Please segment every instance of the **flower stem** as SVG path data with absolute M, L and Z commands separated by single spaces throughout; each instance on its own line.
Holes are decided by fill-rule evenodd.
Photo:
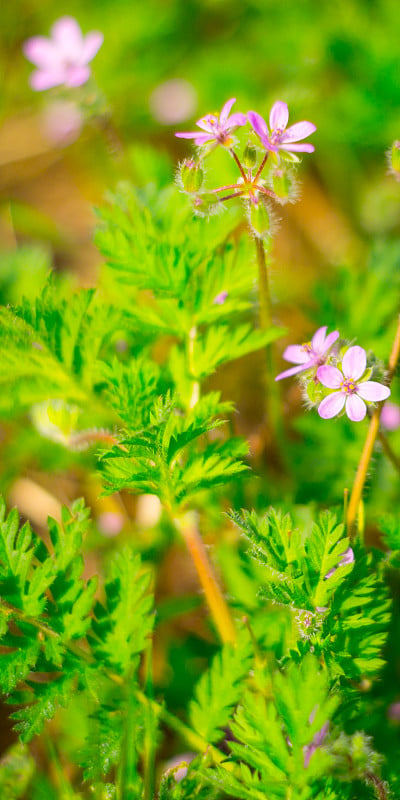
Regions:
M 234 623 L 210 561 L 203 541 L 197 529 L 195 516 L 192 511 L 181 517 L 174 518 L 175 525 L 181 534 L 185 542 L 193 561 L 208 604 L 223 643 L 235 643 L 237 638 Z
M 379 404 L 375 409 L 371 418 L 369 427 L 363 449 L 358 466 L 354 483 L 349 502 L 347 513 L 347 525 L 349 537 L 352 537 L 354 527 L 370 461 L 379 431 L 379 427 L 380 417 L 383 405 Z M 388 365 L 388 379 L 387 383 L 390 384 L 394 374 L 399 357 L 400 351 L 400 318 L 399 316 L 395 337 L 393 343 Z
M 234 159 L 236 163 L 245 182 L 246 182 L 246 175 L 243 167 L 237 155 L 233 149 L 231 149 L 230 152 Z
M 382 446 L 383 451 L 388 458 L 391 462 L 395 469 L 400 472 L 400 459 L 393 450 L 385 434 L 381 431 L 379 431 L 378 436 Z
M 268 329 L 272 323 L 272 307 L 269 284 L 268 274 L 263 241 L 259 238 L 255 238 L 258 267 L 259 281 L 260 322 L 261 329 Z
M 265 155 L 258 169 L 254 179 L 254 183 L 256 183 L 262 172 L 267 162 L 269 155 L 269 151 L 266 151 Z
M 192 409 L 196 405 L 200 398 L 200 385 L 199 381 L 195 380 L 194 348 L 197 335 L 197 328 L 194 324 L 189 331 L 187 346 L 188 370 L 190 375 L 193 379 L 192 390 L 189 402 L 189 408 Z

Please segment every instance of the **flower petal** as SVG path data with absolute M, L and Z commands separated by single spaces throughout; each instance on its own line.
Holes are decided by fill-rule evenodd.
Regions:
M 311 153 L 315 151 L 315 147 L 312 144 L 306 143 L 302 144 L 279 144 L 279 149 L 289 152 L 304 152 Z
M 318 408 L 318 413 L 321 418 L 325 419 L 329 419 L 335 416 L 340 413 L 344 406 L 346 396 L 344 392 L 334 392 L 323 399 Z
M 313 336 L 311 341 L 312 347 L 315 352 L 319 354 L 323 352 L 323 347 L 325 340 L 326 336 L 327 326 L 323 326 L 318 329 Z
M 60 85 L 64 83 L 66 78 L 66 73 L 64 69 L 54 69 L 52 70 L 38 70 L 33 72 L 30 77 L 29 80 L 31 87 L 36 91 L 43 91 Z
M 346 378 L 356 380 L 361 377 L 365 370 L 366 366 L 366 353 L 364 349 L 359 346 L 353 346 L 348 349 L 345 354 L 342 361 L 342 370 Z
M 194 132 L 179 132 L 175 133 L 175 136 L 179 138 L 183 138 L 188 139 L 199 137 L 201 134 L 200 135 L 198 131 Z
M 326 337 L 324 345 L 323 344 L 322 354 L 326 352 L 331 348 L 335 341 L 339 338 L 340 334 L 338 331 L 333 331 Z
M 81 56 L 81 63 L 86 64 L 92 60 L 97 53 L 104 41 L 104 37 L 102 33 L 97 31 L 92 31 L 87 34 L 84 38 L 83 43 L 83 48 Z
M 229 130 L 235 127 L 235 128 L 241 126 L 245 125 L 247 121 L 246 115 L 238 112 L 231 115 L 226 122 L 225 128 Z
M 288 361 L 297 364 L 301 364 L 305 363 L 310 360 L 310 354 L 305 349 L 302 345 L 289 345 L 285 350 L 283 354 L 283 358 Z
M 312 123 L 307 121 L 303 121 L 293 125 L 285 130 L 281 137 L 281 142 L 284 143 L 294 142 L 298 141 L 307 137 L 317 130 L 316 126 Z
M 354 393 L 347 396 L 346 403 L 346 413 L 351 421 L 360 421 L 365 418 L 366 412 L 366 406 L 363 400 L 358 395 Z
M 24 56 L 39 68 L 48 69 L 52 68 L 54 65 L 58 66 L 59 60 L 57 49 L 51 40 L 42 36 L 36 36 L 27 40 L 23 45 Z
M 271 130 L 279 129 L 284 130 L 287 125 L 289 117 L 289 113 L 287 104 L 281 101 L 278 101 L 272 106 L 269 117 L 269 122 Z
M 235 103 L 236 102 L 236 98 L 230 98 L 224 105 L 220 113 L 219 118 L 219 119 L 221 126 L 224 126 L 228 118 L 230 111 L 232 107 Z
M 313 361 L 308 361 L 307 363 L 296 366 L 289 369 L 283 372 L 276 376 L 275 381 L 277 381 L 287 377 L 290 377 L 301 372 L 313 367 L 314 365 Z
M 323 365 L 318 368 L 317 373 L 317 378 L 322 384 L 328 388 L 333 389 L 338 389 L 344 381 L 343 375 L 339 369 L 333 366 L 327 365 Z
M 85 65 L 81 66 L 77 65 L 75 66 L 69 66 L 66 71 L 66 75 L 65 82 L 66 86 L 71 87 L 77 87 L 82 85 L 87 82 L 90 76 L 91 71 L 89 67 Z
M 55 22 L 51 29 L 51 35 L 62 57 L 68 57 L 69 59 L 80 60 L 83 48 L 83 36 L 79 25 L 76 19 L 70 16 L 64 16 Z
M 359 384 L 357 388 L 357 394 L 366 401 L 377 402 L 387 399 L 390 395 L 390 391 L 389 387 L 383 385 L 378 382 L 374 381 L 366 381 Z
M 215 138 L 212 134 L 198 134 L 195 140 L 195 144 L 196 146 L 200 146 L 207 143 L 215 140 Z
M 264 119 L 256 112 L 252 111 L 247 113 L 247 118 L 254 130 L 261 138 L 269 136 L 268 126 Z
M 210 116 L 215 122 L 215 117 L 212 116 L 214 115 L 206 115 L 206 116 L 196 121 L 196 125 L 202 129 L 203 130 L 209 133 L 212 133 L 212 128 L 210 124 Z

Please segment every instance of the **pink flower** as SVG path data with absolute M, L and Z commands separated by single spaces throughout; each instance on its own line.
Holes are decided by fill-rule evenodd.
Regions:
M 400 426 L 400 407 L 396 404 L 391 402 L 387 402 L 383 407 L 381 414 L 380 419 L 381 426 L 387 430 L 397 430 Z
M 316 131 L 316 127 L 313 123 L 306 121 L 302 121 L 287 128 L 289 113 L 287 104 L 281 101 L 277 101 L 272 107 L 269 118 L 270 131 L 266 122 L 257 112 L 252 111 L 248 112 L 247 118 L 266 149 L 272 151 L 277 152 L 280 150 L 291 152 L 306 152 L 310 153 L 314 151 L 314 146 L 308 143 L 300 144 L 295 143 L 307 137 Z
M 287 370 L 279 374 L 275 379 L 277 381 L 290 376 L 294 375 L 312 368 L 316 369 L 325 363 L 330 349 L 334 343 L 339 337 L 339 332 L 335 331 L 326 336 L 327 326 L 323 326 L 317 330 L 310 342 L 302 345 L 289 345 L 283 353 L 283 358 L 298 365 Z
M 389 388 L 375 381 L 361 380 L 366 368 L 366 353 L 364 349 L 358 346 L 353 346 L 346 351 L 342 363 L 342 371 L 336 367 L 327 365 L 319 367 L 317 374 L 317 378 L 325 387 L 336 390 L 323 399 L 318 408 L 319 415 L 324 419 L 329 419 L 340 413 L 344 407 L 347 415 L 351 421 L 360 421 L 365 417 L 367 408 L 365 402 L 378 402 L 386 399 L 390 394 Z
M 228 292 L 225 290 L 217 294 L 214 298 L 212 302 L 217 305 L 223 305 L 225 302 L 228 296 Z
M 56 21 L 51 30 L 51 37 L 36 36 L 29 39 L 25 42 L 23 48 L 25 56 L 38 68 L 30 77 L 30 82 L 33 89 L 39 91 L 62 85 L 69 87 L 75 87 L 80 86 L 88 80 L 91 71 L 88 65 L 98 51 L 103 41 L 103 34 L 94 30 L 84 37 L 78 23 L 73 17 L 65 16 Z
M 341 559 L 339 562 L 338 567 L 345 566 L 350 564 L 354 562 L 354 552 L 350 546 L 342 555 Z M 337 567 L 334 567 L 325 575 L 325 579 L 329 578 L 337 571 Z
M 237 98 L 232 98 L 226 102 L 221 111 L 219 116 L 210 114 L 198 120 L 196 123 L 205 133 L 193 132 L 181 133 L 179 132 L 174 135 L 179 138 L 194 139 L 196 145 L 200 146 L 213 141 L 226 146 L 231 146 L 233 142 L 231 135 L 233 131 L 237 128 L 246 124 L 247 120 L 245 115 L 241 113 L 235 113 L 229 116 L 230 111 Z
M 330 724 L 328 720 L 322 727 L 314 736 L 311 742 L 303 747 L 304 761 L 304 769 L 308 768 L 311 758 L 316 751 L 324 742 L 328 734 Z

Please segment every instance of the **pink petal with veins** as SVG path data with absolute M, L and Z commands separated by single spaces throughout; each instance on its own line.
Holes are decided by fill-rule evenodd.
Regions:
M 342 361 L 342 370 L 346 378 L 356 380 L 362 376 L 366 368 L 366 352 L 361 346 L 353 346 L 346 351 Z
M 285 129 L 287 125 L 289 117 L 289 113 L 287 104 L 281 101 L 277 101 L 272 107 L 270 112 L 269 121 L 270 127 L 272 131 L 277 128 L 281 129 Z
M 198 131 L 194 132 L 178 132 L 174 135 L 178 138 L 183 138 L 188 139 L 195 138 L 203 135 L 198 133 L 200 132 Z M 206 135 L 205 133 L 204 136 Z
M 214 135 L 206 134 L 198 134 L 195 140 L 195 144 L 196 146 L 200 146 L 209 142 L 214 141 L 215 141 L 215 139 Z
M 332 331 L 326 338 L 323 348 L 322 353 L 324 353 L 329 350 L 337 339 L 339 338 L 340 334 L 338 331 Z
M 345 402 L 346 396 L 344 392 L 334 392 L 323 399 L 318 408 L 318 413 L 321 418 L 325 419 L 329 419 L 335 416 L 340 413 L 344 406 Z
M 212 133 L 212 128 L 210 122 L 210 116 L 212 116 L 213 115 L 208 115 L 196 121 L 196 125 L 202 129 L 203 130 L 209 133 Z
M 226 126 L 228 129 L 245 125 L 247 121 L 247 119 L 245 115 L 239 112 L 233 114 L 228 118 Z
M 347 396 L 346 403 L 346 413 L 351 421 L 360 421 L 365 418 L 366 412 L 366 406 L 363 400 L 356 394 L 351 394 Z
M 366 381 L 359 384 L 357 388 L 357 394 L 365 400 L 373 402 L 377 402 L 382 401 L 386 399 L 390 396 L 390 389 L 383 385 L 378 382 L 372 381 Z
M 220 113 L 219 119 L 221 126 L 224 126 L 229 116 L 230 111 L 232 107 L 235 103 L 236 102 L 236 98 L 230 98 L 224 105 Z
M 304 364 L 297 366 L 291 368 L 283 372 L 276 376 L 275 381 L 277 381 L 287 377 L 290 377 L 301 372 L 313 367 L 315 362 L 309 361 Z
M 250 111 L 247 115 L 248 120 L 255 131 L 260 137 L 268 137 L 269 133 L 267 125 L 264 119 L 256 112 Z
M 328 388 L 333 389 L 338 389 L 342 384 L 344 379 L 342 374 L 340 370 L 336 367 L 327 365 L 323 365 L 318 368 L 317 373 L 317 378 L 322 384 Z
M 313 336 L 311 342 L 313 350 L 319 353 L 324 352 L 323 348 L 324 346 L 326 335 L 327 329 L 327 325 L 319 328 Z
M 302 364 L 310 360 L 310 354 L 305 349 L 302 345 L 289 345 L 285 350 L 283 354 L 283 358 L 288 361 L 297 364 Z
M 304 152 L 311 153 L 315 151 L 315 147 L 311 144 L 306 143 L 302 144 L 297 144 L 279 144 L 279 149 L 289 152 Z M 268 149 L 278 149 L 272 147 Z
M 315 132 L 317 128 L 313 123 L 306 121 L 301 122 L 297 123 L 285 130 L 281 137 L 281 143 L 295 142 L 305 138 Z

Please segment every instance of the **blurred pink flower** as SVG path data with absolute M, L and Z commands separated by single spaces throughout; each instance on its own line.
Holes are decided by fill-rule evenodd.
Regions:
M 212 302 L 217 305 L 223 305 L 228 297 L 228 293 L 225 289 L 224 291 L 219 292 L 214 298 Z
M 78 87 L 85 83 L 89 78 L 91 70 L 88 64 L 95 56 L 103 42 L 103 34 L 94 30 L 84 37 L 77 21 L 73 17 L 65 16 L 56 21 L 51 29 L 51 37 L 36 36 L 29 39 L 24 43 L 23 50 L 26 57 L 38 68 L 30 77 L 30 82 L 33 89 L 39 91 L 48 89 L 61 85 L 69 87 Z
M 400 426 L 400 406 L 394 403 L 390 402 L 386 402 L 382 409 L 380 418 L 380 422 L 383 428 L 387 430 L 397 430 Z
M 246 115 L 238 112 L 230 115 L 230 111 L 237 98 L 230 98 L 224 105 L 219 115 L 210 114 L 198 120 L 195 124 L 206 133 L 196 132 L 179 132 L 174 135 L 179 138 L 195 139 L 195 144 L 199 146 L 213 142 L 227 146 L 231 146 L 232 142 L 231 134 L 237 128 L 246 124 L 247 120 Z
M 378 402 L 386 399 L 390 394 L 389 388 L 375 381 L 361 380 L 366 368 L 367 359 L 365 350 L 357 345 L 348 349 L 342 360 L 342 371 L 336 367 L 327 365 L 319 367 L 317 374 L 317 378 L 325 387 L 336 390 L 323 399 L 318 408 L 319 415 L 324 419 L 329 419 L 340 413 L 344 407 L 347 415 L 351 421 L 361 421 L 365 417 L 367 408 L 365 402 Z
M 317 330 L 312 338 L 311 342 L 301 345 L 289 345 L 283 353 L 283 358 L 298 365 L 287 370 L 279 374 L 275 379 L 277 381 L 285 378 L 313 368 L 315 369 L 324 364 L 328 356 L 329 351 L 334 343 L 339 337 L 339 332 L 335 331 L 326 336 L 327 326 L 323 326 Z
M 307 143 L 301 144 L 297 144 L 298 141 L 307 137 L 316 131 L 316 127 L 313 123 L 306 121 L 302 121 L 287 128 L 289 113 L 287 104 L 281 101 L 277 101 L 273 106 L 270 113 L 269 119 L 270 131 L 265 120 L 256 112 L 252 111 L 248 112 L 247 118 L 266 149 L 272 151 L 277 152 L 280 150 L 291 152 L 306 152 L 310 153 L 314 151 L 314 145 Z
M 354 553 L 351 547 L 348 547 L 346 551 L 342 555 L 341 559 L 339 562 L 338 567 L 333 567 L 325 576 L 325 580 L 329 578 L 336 572 L 337 568 L 341 566 L 345 566 L 350 564 L 354 562 Z
M 175 78 L 166 81 L 158 85 L 152 92 L 149 99 L 150 109 L 154 118 L 163 125 L 174 125 L 183 122 L 192 116 L 196 110 L 197 104 L 197 94 L 193 85 L 185 79 Z
M 65 100 L 60 100 L 50 104 L 44 109 L 42 117 L 43 128 L 43 132 L 47 140 L 52 144 L 61 147 L 69 145 L 78 138 L 82 129 L 84 120 L 81 112 L 77 104 L 71 101 Z

